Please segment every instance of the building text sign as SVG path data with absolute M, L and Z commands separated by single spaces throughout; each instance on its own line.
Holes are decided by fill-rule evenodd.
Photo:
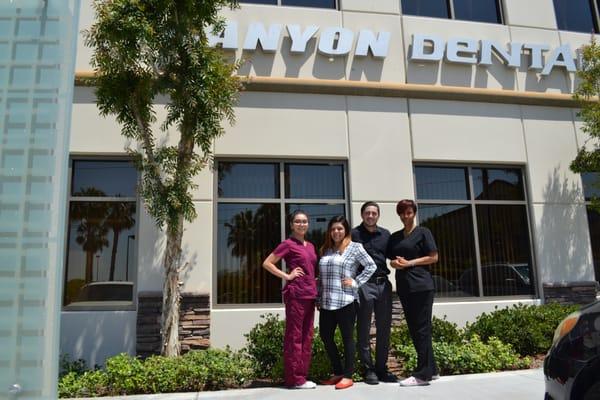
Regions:
M 563 67 L 570 72 L 577 71 L 573 52 L 568 44 L 553 48 L 546 44 L 512 42 L 505 44 L 485 39 L 465 38 L 451 38 L 447 40 L 435 35 L 423 34 L 413 34 L 411 40 L 408 60 L 414 62 L 436 62 L 443 61 L 454 63 L 472 65 L 492 65 L 493 56 L 509 68 L 521 68 L 524 59 L 528 59 L 526 68 L 541 71 L 541 75 L 549 75 L 555 67 Z M 354 56 L 363 57 L 371 56 L 383 60 L 388 54 L 391 38 L 391 32 L 362 29 L 356 33 L 348 28 L 338 27 L 303 26 L 288 23 L 285 27 L 291 42 L 289 51 L 293 54 L 301 54 L 307 52 L 307 43 L 318 35 L 317 48 L 319 53 L 328 57 L 345 56 L 353 52 Z M 248 25 L 242 45 L 243 51 L 255 51 L 260 48 L 263 52 L 272 53 L 277 51 L 284 28 L 283 24 L 271 24 L 267 26 L 257 21 Z M 214 47 L 218 45 L 227 50 L 238 50 L 240 46 L 237 22 L 229 20 L 221 36 L 208 33 L 209 45 Z

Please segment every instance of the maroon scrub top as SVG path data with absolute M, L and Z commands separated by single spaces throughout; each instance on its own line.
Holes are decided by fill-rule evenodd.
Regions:
M 284 298 L 284 302 L 286 298 L 297 299 L 315 299 L 317 295 L 316 277 L 315 275 L 317 260 L 317 255 L 313 244 L 307 241 L 305 245 L 297 239 L 290 237 L 279 244 L 272 253 L 285 260 L 288 273 L 297 267 L 301 267 L 306 275 L 301 277 L 297 277 L 291 281 L 287 281 L 282 291 Z

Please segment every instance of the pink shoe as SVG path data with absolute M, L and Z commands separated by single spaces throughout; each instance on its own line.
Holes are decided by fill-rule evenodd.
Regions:
M 430 383 L 426 381 L 420 379 L 413 376 L 410 377 L 405 379 L 401 381 L 400 381 L 399 385 L 401 386 L 405 386 L 409 387 L 410 386 L 425 386 L 430 385 Z

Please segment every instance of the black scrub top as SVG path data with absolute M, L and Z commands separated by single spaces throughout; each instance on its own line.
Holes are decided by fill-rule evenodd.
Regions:
M 429 255 L 433 252 L 437 252 L 437 247 L 434 239 L 429 229 L 417 225 L 407 238 L 404 237 L 404 229 L 393 233 L 389 239 L 386 251 L 386 257 L 391 260 L 395 259 L 399 256 L 403 257 L 408 261 Z M 396 269 L 395 275 L 396 279 L 396 288 L 398 292 L 416 292 L 434 290 L 434 283 L 429 269 L 429 265 L 421 265 L 402 269 Z

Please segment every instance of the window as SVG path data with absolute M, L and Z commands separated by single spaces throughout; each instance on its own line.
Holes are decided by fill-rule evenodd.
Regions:
M 131 162 L 119 160 L 73 160 L 71 166 L 72 172 L 68 216 L 67 248 L 64 298 L 63 305 L 71 307 L 85 307 L 110 304 L 112 306 L 129 306 L 133 304 L 133 278 L 135 274 L 135 235 L 137 222 L 136 199 L 137 172 Z
M 217 272 L 217 304 L 243 304 L 282 303 L 281 293 L 282 281 L 262 268 L 262 261 L 289 233 L 287 217 L 293 210 L 302 209 L 309 214 L 310 231 L 307 238 L 318 248 L 322 245 L 328 221 L 333 215 L 346 215 L 346 196 L 345 169 L 343 163 L 236 161 L 218 161 L 217 166 Z
M 337 9 L 336 0 L 241 0 L 240 3 L 263 4 L 285 6 L 298 6 L 303 7 L 322 8 Z
M 411 15 L 440 18 L 448 18 L 452 19 L 501 24 L 503 20 L 500 0 L 402 0 L 402 11 L 404 15 Z
M 520 168 L 433 166 L 417 165 L 415 169 L 416 191 L 419 208 L 418 214 L 421 225 L 428 227 L 432 232 L 438 245 L 440 260 L 432 269 L 438 297 L 449 297 L 533 295 L 535 291 L 527 207 L 522 172 Z
M 596 173 L 581 173 L 583 184 L 584 194 L 586 202 L 586 206 L 589 230 L 592 249 L 592 254 L 596 280 L 600 282 L 600 211 L 591 207 L 591 199 L 600 197 L 600 187 L 598 187 L 598 179 L 600 178 L 600 174 Z
M 598 22 L 600 1 L 592 0 L 553 0 L 558 29 L 563 30 L 582 32 L 586 33 L 599 32 L 598 27 Z

